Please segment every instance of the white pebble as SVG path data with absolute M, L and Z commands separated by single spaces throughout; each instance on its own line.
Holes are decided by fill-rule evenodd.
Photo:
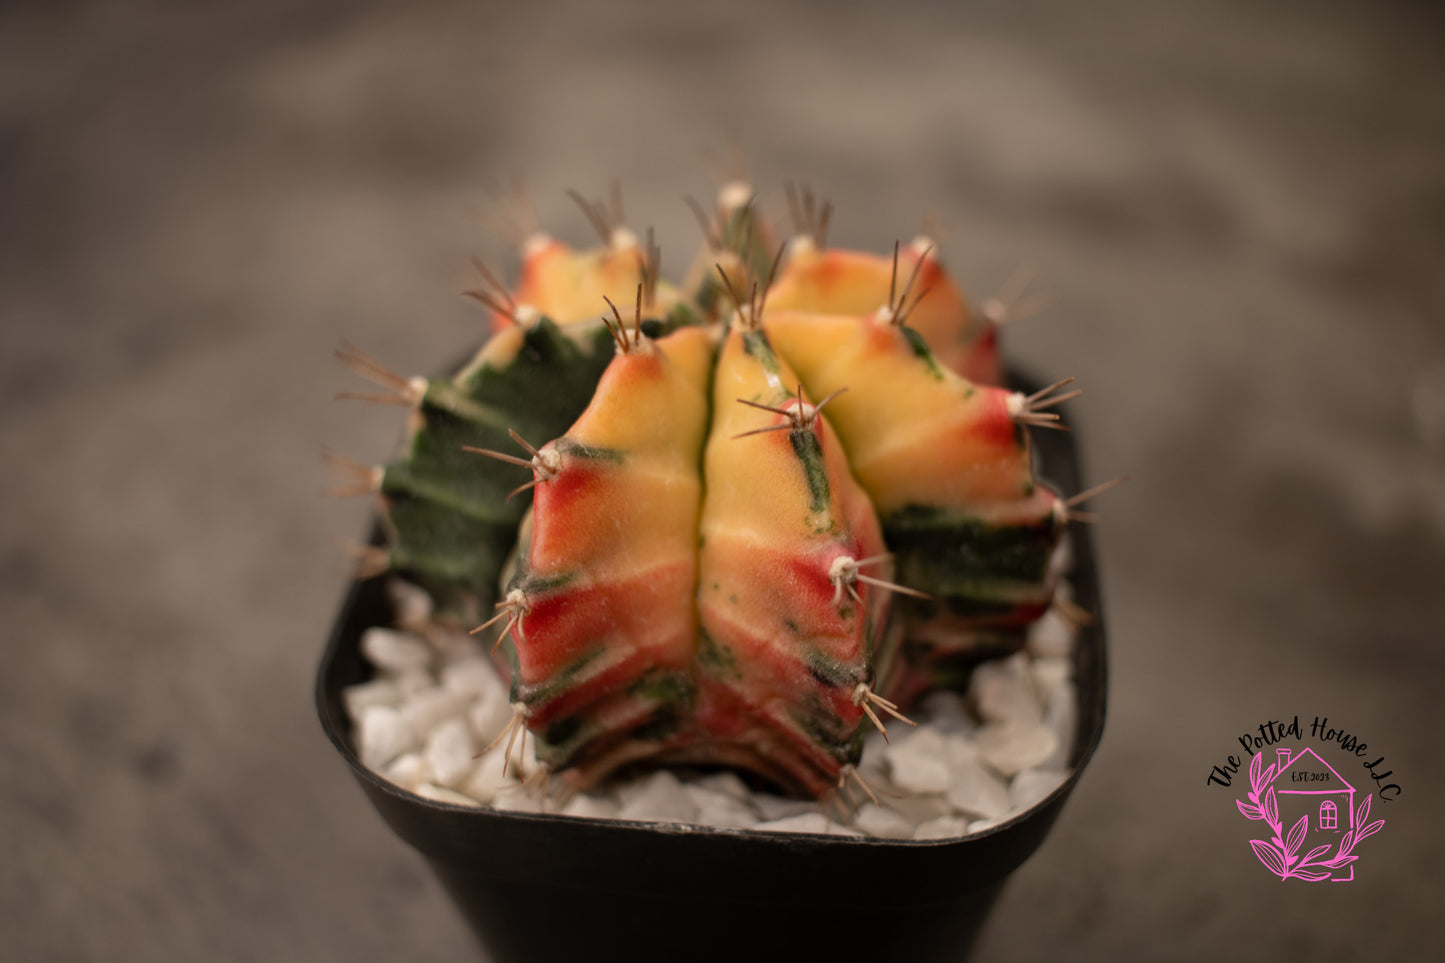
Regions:
M 1029 809 L 1041 802 L 1066 780 L 1067 774 L 1063 772 L 1044 769 L 1030 769 L 1019 773 L 1012 781 L 1009 788 L 1012 812 L 1018 813 Z
M 883 794 L 893 797 L 918 795 L 896 785 L 887 771 L 886 761 L 880 752 L 872 760 L 865 756 L 857 769 L 858 776 L 876 795 Z M 860 787 L 851 781 L 848 792 L 865 796 Z
M 1066 534 L 1058 543 L 1049 560 L 1049 571 L 1056 576 L 1060 577 L 1065 576 L 1072 571 L 1074 561 L 1071 540 Z
M 915 828 L 915 824 L 894 810 L 869 802 L 860 807 L 853 820 L 854 827 L 868 835 L 880 838 L 899 839 L 912 838 Z
M 475 764 L 474 758 L 477 749 L 466 721 L 458 717 L 444 722 L 436 727 L 426 740 L 425 758 L 432 771 L 434 782 L 453 788 L 469 774 Z
M 1044 767 L 1055 769 L 1068 769 L 1078 723 L 1077 694 L 1073 686 L 1065 685 L 1055 691 L 1049 701 L 1045 714 L 1044 723 L 1054 735 L 1056 742 L 1054 750 L 1039 764 Z
M 405 628 L 413 629 L 429 623 L 433 609 L 433 604 L 429 593 L 418 586 L 400 579 L 393 578 L 387 582 L 387 593 L 391 600 L 396 624 Z
M 426 760 L 420 753 L 404 753 L 396 759 L 384 770 L 383 775 L 388 781 L 401 788 L 414 792 L 423 783 L 431 781 L 431 770 Z
M 1025 657 L 1020 654 L 1008 658 L 982 663 L 974 669 L 970 683 L 970 696 L 983 720 L 1000 722 L 1014 720 L 1039 723 L 1042 717 L 1041 707 L 1033 689 Z
M 1053 733 L 1044 725 L 1014 721 L 988 724 L 978 732 L 977 743 L 981 759 L 1000 774 L 1010 777 L 1025 769 L 1036 767 L 1048 759 L 1058 743 Z
M 952 759 L 952 779 L 946 794 L 947 801 L 957 812 L 973 817 L 993 818 L 1005 815 L 1011 804 L 1006 783 L 975 759 L 955 755 Z
M 927 724 L 947 734 L 961 733 L 965 734 L 977 727 L 968 710 L 966 701 L 962 695 L 948 690 L 938 690 L 927 695 L 919 702 L 916 714 L 910 714 L 921 724 Z
M 982 819 L 973 821 L 968 824 L 967 830 L 969 834 L 978 833 L 991 828 L 1003 821 L 1002 819 Z
M 402 717 L 419 738 L 426 738 L 440 724 L 463 714 L 467 697 L 438 688 L 433 688 L 414 694 L 399 707 Z
M 391 629 L 373 627 L 362 633 L 361 650 L 371 664 L 380 669 L 399 673 L 408 669 L 425 668 L 431 661 L 431 651 L 426 643 L 412 635 Z
M 726 804 L 704 806 L 699 808 L 698 816 L 695 821 L 700 824 L 715 827 L 745 829 L 755 827 L 760 820 L 752 808 L 737 800 L 732 800 Z
M 436 687 L 436 681 L 428 670 L 421 668 L 407 670 L 393 677 L 397 688 L 403 700 L 411 697 L 421 692 L 428 691 Z
M 358 754 L 363 764 L 375 771 L 380 771 L 398 756 L 417 747 L 417 739 L 398 710 L 390 706 L 376 705 L 364 710 L 358 728 Z
M 608 819 L 617 817 L 620 808 L 615 799 L 590 793 L 577 793 L 560 811 L 565 815 L 584 818 Z
M 960 759 L 963 763 L 979 761 L 979 751 L 975 741 L 977 730 L 973 734 L 965 735 L 946 735 L 947 753 L 950 767 L 955 767 L 960 764 Z
M 790 799 L 767 793 L 757 793 L 752 799 L 753 804 L 765 822 L 772 822 L 809 813 L 817 813 L 817 806 L 816 802 Z
M 512 719 L 514 711 L 508 700 L 506 691 L 483 696 L 473 701 L 467 710 L 467 718 L 474 734 L 484 745 L 489 744 L 498 737 Z
M 752 828 L 760 831 L 844 835 L 862 835 L 856 831 L 834 824 L 819 812 L 808 812 L 758 824 Z
M 917 728 L 898 735 L 883 756 L 887 760 L 892 781 L 900 787 L 911 792 L 942 792 L 949 786 L 949 776 L 946 744 L 942 734 L 930 728 Z
M 641 790 L 635 789 L 622 797 L 623 801 L 617 818 L 645 821 L 670 821 L 687 822 L 696 818 L 697 807 L 674 774 L 663 769 L 650 774 L 643 780 Z
M 470 697 L 487 696 L 499 696 L 505 700 L 507 693 L 506 688 L 492 663 L 482 658 L 469 658 L 448 664 L 441 670 L 440 679 L 443 687 L 449 691 Z
M 527 813 L 541 813 L 544 809 L 544 800 L 540 793 L 532 788 L 514 783 L 502 788 L 491 800 L 492 807 L 498 810 Z
M 869 724 L 864 739 L 864 747 L 862 753 L 862 760 L 865 764 L 869 759 L 879 759 L 886 750 L 890 740 L 885 739 L 884 735 Z
M 887 799 L 887 805 L 915 824 L 920 824 L 934 819 L 952 814 L 952 809 L 944 796 L 936 793 L 924 794 L 916 793 L 896 794 L 889 791 L 884 787 L 874 786 L 875 793 Z
M 966 834 L 968 827 L 966 820 L 952 816 L 942 816 L 920 824 L 914 833 L 913 838 L 919 840 L 954 838 L 962 836 Z
M 1072 653 L 1075 639 L 1075 631 L 1072 625 L 1058 613 L 1057 609 L 1051 608 L 1030 627 L 1027 644 L 1028 650 L 1036 656 L 1051 657 L 1067 657 Z
M 629 801 L 645 792 L 648 787 L 647 777 L 634 775 L 632 778 L 612 783 L 610 787 L 612 792 L 620 801 L 621 805 L 626 805 Z
M 430 783 L 423 783 L 415 789 L 416 794 L 434 801 L 473 808 L 477 808 L 480 804 L 475 800 L 457 791 Z
M 432 649 L 439 664 L 444 666 L 459 662 L 473 661 L 486 655 L 486 651 L 478 640 L 464 632 L 434 624 L 427 629 L 423 636 Z
M 1071 676 L 1072 668 L 1068 658 L 1040 657 L 1031 660 L 1029 668 L 1035 688 L 1044 705 L 1047 705 L 1050 698 L 1067 684 Z
M 402 696 L 395 682 L 384 678 L 379 678 L 374 680 L 347 687 L 343 691 L 342 696 L 346 711 L 353 724 L 357 724 L 364 710 L 372 706 L 380 705 L 396 707 Z
M 503 775 L 503 754 L 500 748 L 483 756 L 464 779 L 461 788 L 467 795 L 483 803 L 490 803 L 503 788 L 516 784 L 516 764 L 507 767 L 507 775 Z
M 701 789 L 724 794 L 738 800 L 749 801 L 754 794 L 735 772 L 724 771 L 699 777 L 688 783 Z
M 694 805 L 700 810 L 708 808 L 725 808 L 742 806 L 750 808 L 746 802 L 726 792 L 721 792 L 693 782 L 683 783 L 683 789 L 688 795 Z

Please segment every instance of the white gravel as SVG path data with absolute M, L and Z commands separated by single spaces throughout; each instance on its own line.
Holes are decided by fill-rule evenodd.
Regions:
M 385 706 L 395 708 L 402 699 L 402 692 L 396 682 L 387 678 L 378 678 L 372 681 L 349 687 L 343 693 L 343 699 L 347 713 L 353 721 L 358 720 L 366 709 L 373 706 Z
M 908 792 L 922 794 L 943 792 L 949 785 L 951 778 L 948 755 L 948 745 L 944 734 L 936 728 L 920 727 L 892 735 L 883 752 L 894 785 Z
M 1045 613 L 1030 629 L 1027 651 L 1034 656 L 1068 658 L 1072 653 L 1075 636 L 1074 626 L 1055 608 Z
M 504 776 L 502 752 L 494 751 L 483 756 L 476 764 L 461 786 L 463 792 L 482 803 L 490 803 L 501 790 L 515 784 L 516 778 L 514 771 L 510 770 Z
M 388 765 L 383 773 L 384 777 L 396 786 L 415 792 L 424 783 L 430 780 L 430 769 L 425 758 L 419 753 L 412 752 L 401 755 Z
M 379 670 L 401 672 L 407 669 L 425 667 L 432 661 L 432 651 L 423 640 L 403 631 L 378 627 L 365 630 L 361 640 L 361 651 L 368 661 Z
M 956 838 L 967 834 L 967 821 L 955 816 L 941 816 L 919 824 L 912 838 L 920 840 Z
M 1026 769 L 1039 766 L 1048 759 L 1058 745 L 1058 741 L 1051 730 L 1041 723 L 1014 720 L 986 725 L 978 733 L 976 742 L 980 757 L 984 763 L 1002 775 L 1012 776 Z
M 469 775 L 475 764 L 475 758 L 478 748 L 473 739 L 466 718 L 454 715 L 436 726 L 427 737 L 424 757 L 435 783 L 454 788 Z
M 651 774 L 648 778 L 634 781 L 618 790 L 623 801 L 617 818 L 649 821 L 691 822 L 696 819 L 699 809 L 680 781 L 672 772 L 662 770 Z
M 423 783 L 414 791 L 420 796 L 434 801 L 476 808 L 480 808 L 482 804 L 462 793 L 430 783 Z
M 389 589 L 399 614 L 397 629 L 373 628 L 364 633 L 361 650 L 376 670 L 376 679 L 345 689 L 342 700 L 354 726 L 361 761 L 398 787 L 438 802 L 519 812 L 557 812 L 574 817 L 686 823 L 734 829 L 871 836 L 889 839 L 949 839 L 983 831 L 1042 802 L 1068 778 L 1067 759 L 1077 724 L 1077 690 L 1069 667 L 1076 629 L 1054 609 L 1036 623 L 1023 652 L 975 668 L 967 694 L 932 692 L 909 712 L 919 726 L 889 725 L 889 742 L 876 732 L 867 736 L 859 772 L 878 801 L 853 787 L 856 811 L 754 791 L 735 773 L 689 774 L 664 770 L 567 796 L 556 779 L 545 797 L 541 778 L 522 781 L 538 771 L 531 737 L 503 773 L 504 739 L 487 751 L 513 718 L 507 690 L 479 642 L 431 621 L 431 600 L 416 587 L 394 581 Z
M 853 827 L 867 835 L 880 838 L 903 839 L 912 838 L 917 827 L 914 822 L 896 810 L 869 802 L 861 805 L 853 818 Z
M 750 828 L 763 831 L 774 832 L 845 835 L 863 835 L 857 831 L 842 826 L 834 822 L 820 812 L 809 812 L 768 822 L 759 823 Z
M 1033 680 L 1028 657 L 1023 652 L 1013 656 L 980 664 L 973 671 L 968 692 L 979 717 L 990 722 L 1020 721 L 1038 723 L 1042 718 L 1042 708 L 1036 686 Z
M 972 818 L 996 818 L 1005 815 L 1010 807 L 1007 783 L 977 759 L 976 755 L 971 757 L 955 752 L 949 758 L 953 768 L 953 777 L 945 795 L 946 800 L 955 814 Z
M 397 708 L 385 705 L 372 705 L 364 709 L 355 721 L 358 731 L 358 750 L 362 763 L 375 770 L 384 767 L 398 756 L 416 747 L 416 737 Z

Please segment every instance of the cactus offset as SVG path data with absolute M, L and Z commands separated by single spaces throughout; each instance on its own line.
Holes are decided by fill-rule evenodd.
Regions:
M 403 457 L 377 472 L 352 465 L 350 489 L 377 488 L 386 514 L 389 567 L 429 589 L 444 616 L 483 634 L 510 675 L 516 717 L 506 736 L 534 732 L 539 761 L 581 787 L 635 761 L 736 766 L 798 795 L 818 796 L 843 783 L 859 760 L 863 733 L 929 687 L 958 684 L 978 659 L 1015 649 L 1054 596 L 1050 564 L 1072 506 L 1034 477 L 1029 428 L 1056 427 L 1061 384 L 1028 396 L 1001 387 L 992 320 L 970 308 L 925 239 L 894 250 L 891 258 L 826 249 L 829 206 L 790 191 L 797 229 L 786 259 L 754 212 L 749 188 L 725 187 L 711 216 L 697 207 L 707 243 L 681 290 L 661 282 L 651 237 L 645 247 L 621 223 L 620 200 L 609 209 L 576 198 L 604 241 L 601 249 L 577 252 L 537 232 L 524 243 L 522 281 L 512 291 L 483 267 L 487 287 L 472 293 L 492 309 L 498 333 L 451 379 L 403 379 L 353 351 L 348 363 L 390 393 L 358 396 L 409 405 L 413 414 Z

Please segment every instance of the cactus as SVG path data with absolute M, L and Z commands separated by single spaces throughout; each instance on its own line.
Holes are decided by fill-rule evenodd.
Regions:
M 342 360 L 387 391 L 349 396 L 407 405 L 412 414 L 403 454 L 380 470 L 351 466 L 352 490 L 373 490 L 381 497 L 389 542 L 375 562 L 425 586 L 443 614 L 488 641 L 511 682 L 515 715 L 503 738 L 532 732 L 543 767 L 583 787 L 634 761 L 738 767 L 796 795 L 816 797 L 854 777 L 865 729 L 905 717 L 906 702 L 937 685 L 958 685 L 978 659 L 1014 650 L 1053 598 L 1051 560 L 1074 506 L 1034 476 L 1028 430 L 1060 426 L 1049 408 L 1075 395 L 1059 383 L 1030 396 L 1001 387 L 993 320 L 971 310 L 925 238 L 882 256 L 826 248 L 830 207 L 790 191 L 797 232 L 783 253 L 753 210 L 750 189 L 730 184 L 711 215 L 695 205 L 708 243 L 680 288 L 659 279 L 658 253 L 622 226 L 620 199 L 609 208 L 576 198 L 604 243 L 578 252 L 536 231 L 522 242 L 522 280 L 512 289 L 479 264 L 485 285 L 470 293 L 491 310 L 497 331 L 469 364 L 451 378 L 405 379 L 349 347 Z

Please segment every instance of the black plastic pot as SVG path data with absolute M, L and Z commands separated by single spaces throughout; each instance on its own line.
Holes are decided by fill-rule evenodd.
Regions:
M 1076 602 L 1101 617 L 1081 632 L 1073 661 L 1079 692 L 1079 719 L 1069 779 L 1036 808 L 978 835 L 956 840 L 910 841 L 760 832 L 504 812 L 435 803 L 400 790 L 366 769 L 355 754 L 341 700 L 342 690 L 371 676 L 358 648 L 366 628 L 391 623 L 389 604 L 380 579 L 357 582 L 345 599 L 318 672 L 316 699 L 322 727 L 387 825 L 423 855 L 498 963 L 693 961 L 796 960 L 940 961 L 963 959 L 1007 877 L 1039 847 L 1102 737 L 1106 701 L 1105 634 L 1094 554 L 1088 531 L 1076 523 L 1071 533 L 1075 562 L 1071 578 Z M 1072 434 L 1034 432 L 1042 475 L 1064 492 L 1079 491 L 1080 481 Z

